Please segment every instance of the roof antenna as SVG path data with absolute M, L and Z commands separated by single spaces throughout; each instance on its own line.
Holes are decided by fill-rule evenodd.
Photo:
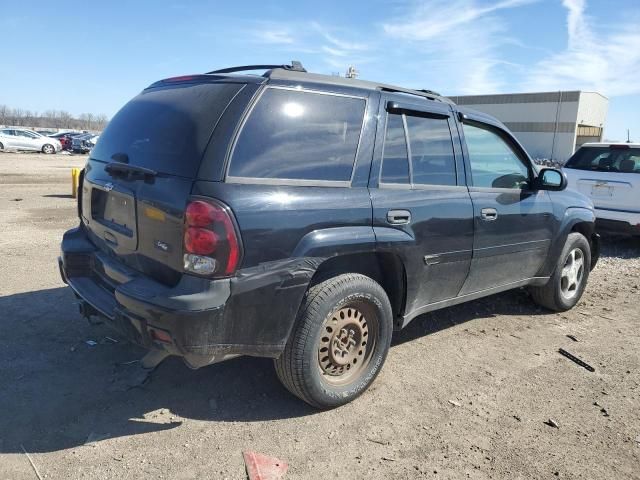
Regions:
M 359 73 L 353 65 L 350 65 L 347 70 L 346 75 L 345 73 L 345 78 L 349 78 L 356 79 L 359 74 Z
M 627 143 L 631 143 L 630 136 L 630 129 L 627 129 Z

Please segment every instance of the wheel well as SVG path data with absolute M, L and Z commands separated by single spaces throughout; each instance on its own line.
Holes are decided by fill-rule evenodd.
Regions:
M 595 233 L 595 229 L 593 224 L 589 222 L 579 222 L 572 226 L 571 232 L 576 232 L 582 234 L 586 238 L 589 243 L 591 252 L 591 270 L 595 267 L 600 255 L 600 243 L 599 236 Z
M 394 319 L 403 313 L 406 299 L 406 276 L 404 266 L 399 257 L 390 253 L 361 253 L 332 257 L 323 262 L 319 267 L 312 278 L 310 286 L 314 285 L 334 276 L 346 273 L 359 273 L 367 276 L 378 282 L 386 292 L 392 308 Z

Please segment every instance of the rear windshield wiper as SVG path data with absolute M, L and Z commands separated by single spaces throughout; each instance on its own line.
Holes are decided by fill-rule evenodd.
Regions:
M 105 170 L 108 173 L 113 177 L 124 177 L 128 179 L 134 179 L 141 178 L 145 180 L 150 180 L 157 176 L 158 172 L 154 170 L 142 167 L 117 162 L 113 162 L 106 165 Z

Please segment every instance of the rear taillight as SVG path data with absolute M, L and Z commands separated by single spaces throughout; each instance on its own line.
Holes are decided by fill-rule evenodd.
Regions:
M 195 200 L 188 203 L 185 213 L 184 242 L 184 269 L 189 272 L 207 276 L 229 276 L 235 272 L 239 263 L 241 252 L 240 242 L 230 209 L 222 204 L 214 201 Z

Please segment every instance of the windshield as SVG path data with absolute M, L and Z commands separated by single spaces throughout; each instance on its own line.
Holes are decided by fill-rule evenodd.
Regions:
M 180 84 L 167 88 L 157 88 L 144 91 L 124 106 L 108 124 L 92 152 L 92 159 L 110 163 L 114 154 L 126 154 L 131 165 L 147 168 L 168 174 L 194 178 L 197 173 L 204 151 L 208 143 L 216 123 L 235 94 L 242 88 L 242 84 Z
M 565 167 L 574 169 L 607 172 L 636 173 L 640 173 L 640 147 L 629 147 L 621 144 L 621 146 L 601 147 L 582 147 L 566 162 Z

